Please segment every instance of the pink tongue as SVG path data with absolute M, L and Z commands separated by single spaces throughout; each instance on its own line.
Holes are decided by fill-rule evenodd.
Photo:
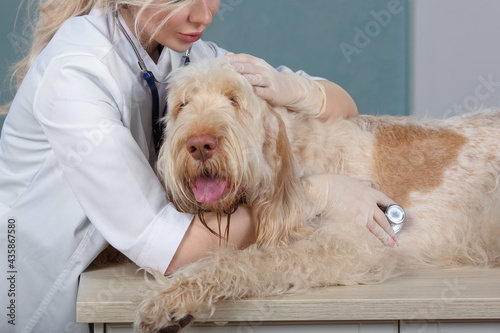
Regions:
M 191 188 L 195 197 L 197 202 L 204 203 L 211 203 L 217 201 L 222 195 L 226 187 L 226 178 L 214 178 L 204 177 L 202 178 L 197 178 L 191 182 Z

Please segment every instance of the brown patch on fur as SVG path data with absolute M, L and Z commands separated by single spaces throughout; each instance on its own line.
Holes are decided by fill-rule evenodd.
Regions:
M 392 199 L 404 206 L 409 203 L 409 196 L 412 191 L 425 192 L 437 187 L 442 183 L 445 170 L 456 161 L 461 148 L 468 140 L 457 132 L 447 129 L 427 129 L 421 126 L 410 125 L 391 124 L 380 128 L 375 134 L 376 139 L 374 149 L 374 170 L 379 170 L 375 177 L 380 190 Z

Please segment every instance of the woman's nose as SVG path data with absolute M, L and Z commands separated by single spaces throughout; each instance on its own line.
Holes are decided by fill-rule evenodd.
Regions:
M 216 13 L 211 11 L 217 11 L 218 7 L 214 8 L 210 8 L 214 6 L 209 2 L 214 2 L 214 0 L 199 0 L 196 4 L 191 7 L 190 21 L 197 24 L 201 24 L 207 27 L 212 21 L 213 15 Z M 219 3 L 217 0 L 215 2 Z

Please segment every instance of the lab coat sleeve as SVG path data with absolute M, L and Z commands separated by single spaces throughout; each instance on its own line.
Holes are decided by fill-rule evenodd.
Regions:
M 309 74 L 302 70 L 299 70 L 295 72 L 295 73 L 301 76 L 307 77 L 313 80 L 326 80 L 325 78 L 319 77 L 309 75 Z M 289 68 L 283 65 L 280 66 L 276 68 L 279 72 L 284 72 L 293 73 L 293 71 Z
M 142 151 L 133 138 L 128 128 L 123 125 L 121 111 L 124 106 L 125 97 L 105 65 L 98 58 L 81 56 L 70 60 L 54 59 L 46 69 L 40 81 L 34 102 L 35 115 L 39 121 L 46 135 L 52 151 L 55 155 L 63 175 L 59 180 L 68 182 L 86 215 L 94 226 L 110 244 L 122 252 L 140 266 L 165 271 L 192 220 L 193 216 L 177 212 L 173 206 L 166 201 L 164 191 Z

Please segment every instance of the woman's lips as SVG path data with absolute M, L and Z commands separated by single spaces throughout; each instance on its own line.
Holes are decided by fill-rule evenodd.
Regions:
M 180 38 L 185 42 L 188 43 L 193 43 L 199 40 L 202 36 L 203 32 L 199 32 L 201 33 L 197 33 L 187 34 L 179 33 Z

